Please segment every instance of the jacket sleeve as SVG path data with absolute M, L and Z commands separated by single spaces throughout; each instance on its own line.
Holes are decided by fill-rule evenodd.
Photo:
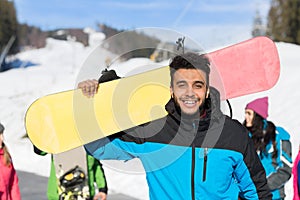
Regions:
M 99 192 L 103 192 L 107 194 L 107 184 L 106 179 L 102 165 L 98 160 L 89 155 L 87 155 L 87 162 L 88 171 L 89 183 L 90 189 L 91 187 L 94 192 L 94 184 L 95 182 L 99 190 Z M 94 194 L 91 195 L 94 196 Z
M 107 186 L 106 178 L 104 173 L 104 169 L 102 168 L 102 164 L 97 159 L 96 164 L 97 162 L 96 174 L 95 172 L 97 187 L 98 185 L 99 192 L 103 192 L 107 194 L 108 189 Z
M 300 161 L 299 163 L 300 157 L 300 151 L 299 151 L 297 156 L 294 162 L 294 165 L 292 169 L 293 179 L 293 187 L 294 195 L 293 200 L 300 200 L 300 196 L 299 189 L 300 181 L 299 177 L 300 173 Z
M 280 158 L 281 166 L 279 166 L 275 172 L 270 175 L 267 179 L 268 179 L 268 184 L 270 188 L 270 190 L 273 190 L 278 189 L 284 186 L 285 183 L 289 180 L 291 176 L 292 168 L 291 142 L 288 140 L 281 140 L 280 145 L 278 145 L 280 149 L 278 149 L 278 153 L 280 153 L 279 158 Z
M 263 199 L 265 200 L 272 199 L 272 195 L 268 186 L 265 171 L 261 163 L 255 150 L 252 142 L 250 138 L 247 136 L 247 145 L 244 154 L 244 162 L 246 166 L 246 170 L 240 170 L 241 172 L 240 178 L 238 178 L 240 190 L 241 191 L 240 195 L 242 199 Z M 250 178 L 244 174 L 250 173 L 249 174 Z
M 111 159 L 120 160 L 129 160 L 134 158 L 137 157 L 134 152 L 134 148 L 132 146 L 136 145 L 134 144 L 136 143 L 129 143 L 119 139 L 119 133 L 118 133 L 111 136 L 94 141 L 85 145 L 84 146 L 88 154 L 92 155 L 94 157 L 99 160 Z
M 48 179 L 47 192 L 47 196 L 49 200 L 54 200 L 59 199 L 58 182 L 56 175 L 55 165 L 54 162 L 53 155 L 51 155 L 51 161 L 50 174 Z
M 17 174 L 13 165 L 13 164 L 11 165 L 12 169 L 12 175 L 13 179 L 12 183 L 13 182 L 11 187 L 10 189 L 10 193 L 13 200 L 21 200 L 21 196 L 19 186 L 19 182 Z

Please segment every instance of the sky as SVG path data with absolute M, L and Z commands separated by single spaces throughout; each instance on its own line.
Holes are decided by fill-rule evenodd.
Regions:
M 50 155 L 44 156 L 39 156 L 33 153 L 33 148 L 31 142 L 27 139 L 22 139 L 26 132 L 24 125 L 24 119 L 26 112 L 29 107 L 36 99 L 45 95 L 75 88 L 80 75 L 84 70 L 90 70 L 96 79 L 99 75 L 94 72 L 100 72 L 106 57 L 105 54 L 110 55 L 104 50 L 96 49 L 92 46 L 85 47 L 81 44 L 73 41 L 65 41 L 49 39 L 45 48 L 28 50 L 20 53 L 15 57 L 23 61 L 29 61 L 38 65 L 32 67 L 15 69 L 0 73 L 0 121 L 5 127 L 4 139 L 6 144 L 10 151 L 16 169 L 45 176 L 49 176 L 50 168 Z M 298 89 L 299 75 L 300 71 L 299 62 L 300 46 L 286 43 L 275 43 L 278 49 L 281 66 L 281 73 L 278 81 L 274 87 L 267 91 L 236 98 L 230 100 L 233 111 L 233 117 L 241 122 L 243 121 L 245 104 L 259 97 L 269 96 L 269 119 L 277 125 L 283 127 L 290 133 L 293 153 L 295 159 L 300 141 L 299 126 L 300 128 L 299 114 L 300 106 L 299 102 L 300 90 Z M 135 198 L 143 200 L 148 199 L 148 192 L 146 184 L 145 173 L 143 173 L 140 163 L 135 160 L 123 163 L 119 162 L 102 161 L 104 167 L 109 189 L 109 193 L 122 193 Z M 116 66 L 115 70 L 118 74 L 123 73 L 128 74 L 128 71 L 145 66 L 149 66 L 150 59 L 140 58 L 135 58 Z M 292 177 L 286 185 L 286 199 L 292 199 Z M 223 110 L 225 114 L 229 114 L 226 103 L 222 102 Z M 83 62 L 86 59 L 94 62 Z M 32 188 L 33 193 L 36 188 Z
M 35 0 L 14 0 L 17 11 L 17 16 L 20 23 L 38 26 L 44 30 L 51 30 L 59 28 L 80 28 L 89 27 L 96 28 L 96 23 L 102 23 L 121 30 L 126 30 L 147 27 L 158 27 L 171 29 L 181 32 L 199 42 L 203 43 L 204 47 L 214 47 L 214 45 L 225 45 L 229 42 L 235 43 L 235 40 L 242 40 L 251 37 L 251 30 L 255 13 L 258 10 L 263 18 L 265 18 L 269 9 L 270 0 L 187 0 L 151 0 L 153 1 L 146 0 L 142 1 L 138 0 L 127 1 L 117 0 L 106 1 L 94 0 L 66 0 L 62 1 L 58 0 L 45 1 Z

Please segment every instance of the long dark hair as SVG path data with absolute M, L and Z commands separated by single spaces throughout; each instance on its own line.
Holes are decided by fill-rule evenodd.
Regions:
M 262 153 L 259 155 L 263 156 L 267 154 L 266 147 L 271 141 L 274 150 L 272 156 L 273 158 L 277 157 L 278 151 L 276 147 L 276 128 L 273 122 L 265 120 L 259 115 L 255 112 L 254 113 L 252 125 L 253 126 L 247 128 L 250 132 L 252 135 L 251 137 L 255 147 L 256 151 L 260 151 Z M 244 121 L 242 125 L 246 126 L 246 121 Z
M 12 161 L 11 160 L 11 156 L 9 152 L 7 147 L 6 147 L 4 142 L 2 143 L 2 147 L 4 154 L 3 159 L 4 165 L 10 167 Z

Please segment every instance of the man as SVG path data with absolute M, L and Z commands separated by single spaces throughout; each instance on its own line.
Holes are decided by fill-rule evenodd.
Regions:
M 181 55 L 175 56 L 170 64 L 171 80 L 170 92 L 172 97 L 166 105 L 167 116 L 151 122 L 85 145 L 86 150 L 97 159 L 113 159 L 126 160 L 134 158 L 140 158 L 146 171 L 150 200 L 163 199 L 238 199 L 239 190 L 243 199 L 271 199 L 272 196 L 267 185 L 264 170 L 250 140 L 246 129 L 237 121 L 223 115 L 220 109 L 220 97 L 217 90 L 209 86 L 210 62 L 206 56 L 193 53 L 188 53 Z M 91 97 L 98 90 L 97 81 L 93 80 L 83 81 L 78 86 L 86 96 Z M 111 76 L 112 72 L 107 74 Z

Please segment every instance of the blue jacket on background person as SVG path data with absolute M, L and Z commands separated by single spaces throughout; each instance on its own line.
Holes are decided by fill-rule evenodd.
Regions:
M 245 118 L 244 125 L 248 128 L 250 136 L 253 141 L 256 150 L 258 154 L 266 173 L 267 177 L 268 185 L 273 195 L 273 199 L 285 199 L 285 194 L 284 187 L 286 183 L 291 177 L 293 160 L 292 162 L 292 150 L 289 133 L 283 128 L 278 126 L 275 126 L 273 122 L 267 121 L 268 113 L 268 97 L 262 97 L 264 98 L 259 98 L 252 101 L 246 105 L 245 114 Z

